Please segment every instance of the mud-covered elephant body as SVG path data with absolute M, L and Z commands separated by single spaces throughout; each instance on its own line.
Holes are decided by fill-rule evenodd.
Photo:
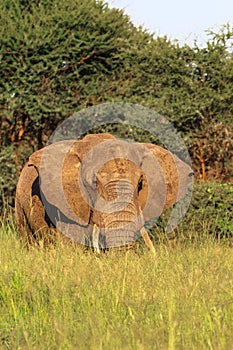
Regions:
M 18 184 L 16 194 L 16 213 L 18 229 L 22 237 L 27 237 L 28 242 L 37 242 L 43 237 L 49 241 L 61 233 L 64 238 L 99 248 L 109 248 L 132 244 L 135 240 L 136 234 L 139 230 L 149 245 L 144 227 L 144 222 L 154 217 L 158 217 L 163 211 L 170 207 L 186 194 L 190 177 L 193 173 L 190 167 L 165 149 L 151 144 L 129 143 L 115 138 L 109 134 L 88 135 L 82 140 L 61 141 L 48 146 L 32 154 L 22 172 Z

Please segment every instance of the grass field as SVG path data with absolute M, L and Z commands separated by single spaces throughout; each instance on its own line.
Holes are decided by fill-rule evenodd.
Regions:
M 156 257 L 151 256 L 146 247 L 139 245 L 135 251 L 121 252 L 112 252 L 98 256 L 91 252 L 60 244 L 47 250 L 32 248 L 28 250 L 21 246 L 12 223 L 3 224 L 0 233 L 0 349 L 41 349 L 139 349 L 185 349 L 233 349 L 233 249 L 229 241 L 216 241 L 204 233 L 201 239 L 192 232 L 192 237 L 170 242 L 157 242 L 156 247 Z

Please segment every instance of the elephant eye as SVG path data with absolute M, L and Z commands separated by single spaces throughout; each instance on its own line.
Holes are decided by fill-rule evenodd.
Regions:
M 189 177 L 190 177 L 194 176 L 194 172 L 190 172 L 188 176 Z
M 138 183 L 138 194 L 142 189 L 142 184 L 143 180 L 142 177 L 141 177 Z

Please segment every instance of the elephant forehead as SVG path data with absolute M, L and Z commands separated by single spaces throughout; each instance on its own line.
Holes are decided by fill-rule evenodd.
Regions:
M 137 183 L 139 178 L 140 177 L 142 172 L 138 165 L 136 164 L 132 161 L 127 159 L 121 158 L 114 158 L 114 159 L 107 161 L 98 171 L 97 175 L 100 179 L 104 181 L 108 181 L 112 179 L 121 179 L 123 178 L 128 180 L 132 183 Z
M 86 154 L 86 158 L 91 160 L 95 162 L 96 163 L 103 164 L 103 161 L 120 158 L 123 159 L 128 159 L 136 163 L 137 164 L 139 164 L 140 160 L 137 152 L 133 144 L 125 141 L 119 140 L 113 139 L 115 140 L 108 140 L 104 142 L 97 144 L 91 149 L 89 153 Z
M 106 173 L 116 173 L 123 172 L 127 173 L 127 161 L 132 161 L 130 162 L 140 165 L 140 158 L 132 145 L 126 142 L 119 140 L 109 140 L 97 145 L 90 150 L 85 156 L 82 160 L 81 171 L 87 182 L 89 183 L 93 180 L 93 176 L 96 176 L 101 168 L 108 168 L 108 172 L 107 170 Z M 117 159 L 121 159 L 123 161 L 114 161 Z

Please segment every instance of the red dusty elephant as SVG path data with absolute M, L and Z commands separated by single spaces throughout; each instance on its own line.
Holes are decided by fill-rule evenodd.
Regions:
M 16 194 L 16 214 L 18 230 L 21 236 L 26 238 L 29 243 L 33 242 L 38 243 L 41 238 L 49 241 L 58 235 L 93 247 L 97 250 L 128 245 L 132 245 L 140 231 L 147 245 L 154 251 L 152 243 L 144 227 L 145 221 L 160 216 L 163 211 L 172 206 L 180 199 L 185 196 L 193 172 L 189 165 L 183 162 L 179 158 L 163 148 L 152 144 L 129 142 L 116 139 L 111 134 L 89 134 L 81 140 L 71 140 L 56 142 L 32 154 L 23 169 L 18 184 Z

